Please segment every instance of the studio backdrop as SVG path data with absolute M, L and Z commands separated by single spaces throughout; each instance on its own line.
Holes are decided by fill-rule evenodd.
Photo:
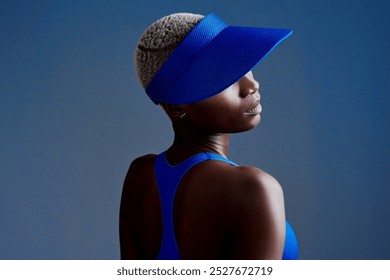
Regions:
M 260 27 L 290 28 L 295 32 L 254 69 L 254 75 L 259 82 L 263 108 L 261 124 L 253 131 L 231 136 L 229 158 L 239 164 L 256 166 L 274 175 L 284 189 L 288 221 L 293 224 L 299 241 L 301 259 L 390 259 L 390 125 L 390 87 L 389 83 L 390 65 L 389 2 L 384 0 L 276 1 L 241 0 L 237 1 L 108 1 L 0 1 L 0 259 L 119 259 L 118 215 L 122 184 L 130 162 L 141 154 L 162 152 L 171 144 L 173 137 L 170 123 L 162 110 L 148 99 L 137 79 L 133 63 L 134 48 L 144 29 L 160 17 L 177 12 L 208 13 L 215 12 L 229 24 Z

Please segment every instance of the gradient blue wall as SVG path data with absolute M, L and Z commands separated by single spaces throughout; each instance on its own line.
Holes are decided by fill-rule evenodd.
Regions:
M 0 259 L 119 259 L 118 212 L 122 183 L 129 164 L 136 157 L 149 152 L 157 153 L 166 148 L 172 140 L 170 124 L 162 111 L 146 98 L 137 80 L 133 65 L 133 51 L 138 38 L 146 27 L 160 17 L 175 12 L 217 13 L 230 24 L 239 25 L 293 28 L 295 33 L 266 58 L 253 72 L 261 84 L 263 109 L 261 125 L 253 131 L 232 136 L 230 158 L 240 164 L 257 166 L 274 175 L 284 187 L 287 215 L 299 238 L 301 259 L 390 259 L 390 204 L 390 168 L 389 57 L 390 41 L 388 13 L 390 6 L 387 1 L 270 1 L 0 1 Z

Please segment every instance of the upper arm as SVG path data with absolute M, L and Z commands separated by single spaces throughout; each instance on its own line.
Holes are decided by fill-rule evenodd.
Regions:
M 120 250 L 121 259 L 139 259 L 139 255 L 137 247 L 136 233 L 133 227 L 134 223 L 133 217 L 131 215 L 136 207 L 134 201 L 134 190 L 132 182 L 132 178 L 136 168 L 136 164 L 133 162 L 130 166 L 125 179 L 123 186 L 120 206 L 119 219 L 119 228 Z
M 280 185 L 272 176 L 258 169 L 247 170 L 245 176 L 241 176 L 239 189 L 237 191 L 232 216 L 232 232 L 233 232 L 231 257 L 234 259 L 281 259 L 283 252 L 285 237 L 285 218 L 283 193 Z
M 148 155 L 137 159 L 132 162 L 126 175 L 123 185 L 119 215 L 119 229 L 120 249 L 121 259 L 142 259 L 147 258 L 142 241 L 140 237 L 140 229 L 143 225 L 142 220 L 145 207 L 142 203 L 145 199 L 145 192 L 147 181 L 149 181 L 144 179 L 152 176 L 147 172 L 150 172 L 150 160 L 153 155 Z
M 131 229 L 128 221 L 126 221 L 126 216 L 125 218 L 122 214 L 122 210 L 121 209 L 120 222 L 119 228 L 120 242 L 120 256 L 122 260 L 139 259 L 140 259 L 139 251 L 137 248 L 137 243 L 135 235 L 135 232 Z

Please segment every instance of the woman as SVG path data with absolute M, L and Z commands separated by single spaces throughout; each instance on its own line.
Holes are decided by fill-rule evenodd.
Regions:
M 291 34 L 291 30 L 250 28 L 229 26 L 213 13 L 206 16 L 184 13 L 168 15 L 157 21 L 148 28 L 139 41 L 136 51 L 136 68 L 140 80 L 153 102 L 162 106 L 172 123 L 175 135 L 173 144 L 164 152 L 158 155 L 145 155 L 133 161 L 124 182 L 120 213 L 120 242 L 122 259 L 292 259 L 297 258 L 297 242 L 293 231 L 285 219 L 284 201 L 282 188 L 272 176 L 255 167 L 239 166 L 228 159 L 229 133 L 243 132 L 254 128 L 259 124 L 261 111 L 259 85 L 250 70 L 279 43 Z

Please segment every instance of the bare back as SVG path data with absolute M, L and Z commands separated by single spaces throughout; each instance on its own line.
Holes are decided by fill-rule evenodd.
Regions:
M 200 163 L 195 166 L 184 176 L 177 189 L 173 211 L 175 235 L 182 259 L 277 259 L 281 257 L 284 241 L 284 210 L 283 195 L 280 185 L 268 174 L 256 168 L 250 167 L 235 167 L 223 162 L 210 160 Z M 137 159 L 131 164 L 123 186 L 120 216 L 120 227 L 121 259 L 156 259 L 160 249 L 163 229 L 161 208 L 159 194 L 154 173 L 154 165 L 155 155 L 148 155 Z

